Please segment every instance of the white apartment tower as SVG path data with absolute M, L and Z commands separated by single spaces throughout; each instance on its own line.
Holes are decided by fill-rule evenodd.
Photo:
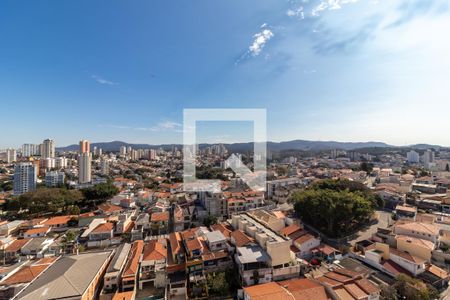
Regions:
M 412 150 L 408 152 L 407 153 L 407 159 L 408 163 L 419 163 L 420 160 L 419 153 L 415 152 L 417 151 Z
M 29 157 L 40 154 L 39 153 L 39 145 L 33 144 L 23 144 L 22 147 L 22 156 L 25 157 Z
M 55 143 L 54 141 L 50 139 L 47 139 L 43 141 L 41 153 L 41 157 L 44 158 L 54 158 L 55 156 Z
M 11 148 L 6 150 L 6 162 L 9 163 L 15 162 L 17 159 L 17 153 L 15 149 L 14 149 Z
M 80 155 L 78 159 L 79 174 L 78 175 L 79 179 L 79 183 L 84 184 L 82 183 L 87 183 L 91 182 L 91 161 L 92 159 L 90 151 L 89 153 L 90 147 L 89 142 L 85 140 L 81 140 L 83 141 L 80 141 Z

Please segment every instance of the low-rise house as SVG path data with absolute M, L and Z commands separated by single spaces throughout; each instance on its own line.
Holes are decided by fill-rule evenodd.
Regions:
M 211 252 L 212 251 L 228 250 L 227 244 L 227 241 L 224 235 L 219 231 L 213 231 L 211 232 L 206 232 L 205 235 L 207 244 Z
M 420 274 L 418 278 L 431 285 L 439 291 L 441 291 L 447 287 L 450 279 L 450 275 L 449 275 L 448 271 L 442 269 L 432 264 L 430 264 L 426 269 L 426 271 Z
M 417 211 L 417 207 L 405 205 L 397 205 L 395 209 L 395 211 L 397 218 L 402 219 L 407 219 L 415 221 L 416 219 Z
M 98 206 L 98 210 L 100 213 L 101 214 L 107 216 L 118 216 L 123 210 L 123 208 L 117 205 L 116 205 L 109 203 L 103 203 Z
M 31 238 L 28 243 L 27 243 L 22 247 L 20 251 L 22 255 L 29 257 L 42 258 L 47 251 L 51 244 L 55 241 L 51 238 L 41 237 L 37 237 L 39 238 Z
M 303 235 L 293 241 L 293 245 L 298 249 L 301 250 L 297 253 L 297 257 L 304 259 L 305 258 L 310 258 L 312 255 L 312 250 L 320 245 L 320 238 L 308 233 L 308 234 Z
M 104 278 L 104 290 L 107 292 L 112 292 L 118 289 L 120 281 L 121 276 L 131 248 L 131 244 L 127 243 L 123 243 L 116 249 L 113 257 L 105 273 Z
M 4 258 L 6 262 L 14 261 L 18 259 L 21 253 L 21 249 L 28 243 L 32 240 L 30 239 L 16 239 L 4 249 Z
M 411 253 L 410 254 L 429 261 L 431 260 L 433 250 L 436 248 L 436 244 L 431 241 L 424 239 L 417 238 L 409 236 L 401 235 L 397 235 L 396 239 L 397 241 L 397 249 L 400 251 Z
M 31 263 L 21 266 L 17 271 L 12 273 L 11 275 L 7 276 L 0 281 L 0 299 L 11 299 L 19 292 L 29 283 L 34 280 L 54 262 L 57 259 L 53 257 L 49 257 L 47 258 L 43 258 L 37 261 L 31 261 Z
M 4 224 L 0 225 L 0 236 L 8 236 L 17 232 L 21 229 L 21 225 L 26 221 L 18 220 L 13 220 L 15 221 L 8 222 Z
M 124 291 L 135 290 L 138 279 L 139 273 L 139 263 L 141 259 L 144 244 L 142 240 L 139 240 L 132 243 L 130 253 L 127 259 L 126 265 L 122 274 L 121 278 L 121 282 L 122 290 Z
M 328 262 L 333 262 L 333 261 L 342 259 L 342 253 L 338 250 L 330 246 L 325 244 L 321 244 L 319 247 L 312 249 L 312 253 L 314 257 L 318 257 L 324 259 Z
M 166 286 L 167 282 L 166 274 L 167 254 L 166 240 L 152 240 L 144 246 L 140 272 L 139 283 L 139 288 L 142 289 L 144 284 L 149 283 L 156 288 L 162 288 Z
M 254 246 L 237 247 L 236 250 L 235 260 L 237 264 L 240 280 L 243 286 L 248 286 L 272 281 L 272 269 L 270 266 L 270 258 L 267 254 L 261 247 L 257 245 L 252 245 Z
M 49 231 L 50 231 L 50 227 L 45 226 L 43 227 L 38 227 L 30 229 L 24 232 L 23 235 L 24 238 L 29 238 L 42 237 L 46 236 Z
M 59 232 L 67 230 L 68 226 L 68 222 L 75 216 L 68 215 L 66 216 L 59 216 L 53 217 L 44 222 L 43 225 L 46 226 L 50 227 L 50 230 L 53 231 Z
M 332 299 L 343 300 L 351 299 L 378 300 L 380 296 L 380 289 L 371 281 L 363 277 L 363 275 L 359 273 L 343 268 L 338 268 L 334 270 L 326 273 L 322 276 L 317 278 L 317 281 L 325 287 Z
M 114 225 L 113 223 L 107 222 L 106 223 L 102 223 L 96 226 L 89 234 L 89 240 L 92 241 L 98 241 L 110 239 L 113 237 Z
M 394 262 L 402 267 L 415 276 L 417 276 L 422 273 L 426 270 L 426 260 L 422 258 L 412 255 L 409 253 L 391 248 L 390 250 L 390 254 L 389 258 Z
M 244 295 L 244 300 L 263 300 L 272 299 L 295 300 L 311 299 L 318 300 L 325 300 L 329 299 L 324 287 L 318 283 L 310 279 L 293 279 L 279 282 L 271 282 L 248 287 L 244 287 L 243 291 Z
M 171 300 L 172 299 L 186 299 L 187 297 L 187 282 L 186 275 L 184 272 L 178 271 L 176 272 L 169 272 L 168 275 L 168 283 L 167 285 L 165 299 Z
M 155 235 L 163 234 L 167 232 L 168 230 L 169 216 L 170 218 L 169 211 L 165 211 L 163 212 L 155 212 L 151 214 L 151 220 L 150 218 L 152 234 Z
M 178 264 L 184 261 L 185 257 L 185 255 L 182 246 L 182 238 L 180 233 L 178 232 L 173 232 L 175 233 L 170 233 L 169 236 L 170 254 L 172 255 L 171 260 L 176 264 Z
M 408 223 L 403 223 L 395 225 L 394 233 L 398 235 L 405 235 L 431 241 L 436 244 L 439 240 L 440 230 L 438 226 L 431 224 L 420 222 L 406 222 Z
M 129 212 L 123 212 L 125 213 L 121 213 L 118 217 L 118 221 L 116 225 L 116 229 L 115 230 L 117 234 L 122 234 L 126 232 L 129 228 L 132 222 L 132 214 Z

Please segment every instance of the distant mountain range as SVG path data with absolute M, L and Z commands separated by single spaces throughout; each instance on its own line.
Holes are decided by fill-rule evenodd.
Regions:
M 432 148 L 443 148 L 437 145 L 420 144 L 401 147 L 391 145 L 381 142 L 348 142 L 324 141 L 291 140 L 293 141 L 275 142 L 267 142 L 267 149 L 273 151 L 293 150 L 314 151 L 322 151 L 334 149 L 349 150 L 354 150 L 366 148 L 411 148 L 421 150 Z M 144 144 L 133 144 L 120 141 L 91 143 L 91 148 L 95 147 L 103 149 L 103 151 L 119 151 L 121 146 L 130 147 L 134 149 L 157 149 L 162 148 L 166 150 L 172 149 L 175 147 L 182 150 L 182 145 L 178 144 L 162 144 L 158 145 Z M 248 151 L 253 149 L 253 145 L 252 141 L 247 143 L 241 143 L 223 144 L 230 152 L 239 152 Z M 58 148 L 57 151 L 62 152 L 77 151 L 80 147 L 76 144 Z M 199 144 L 200 150 L 213 144 Z

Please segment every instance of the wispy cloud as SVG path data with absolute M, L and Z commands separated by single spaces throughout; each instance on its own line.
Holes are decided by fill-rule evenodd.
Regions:
M 303 6 L 298 7 L 300 8 L 293 9 L 289 9 L 286 11 L 286 15 L 289 17 L 297 17 L 301 19 L 305 19 L 304 10 Z
M 99 127 L 109 128 L 120 129 L 124 129 L 140 131 L 147 131 L 154 132 L 167 131 L 182 132 L 182 124 L 176 122 L 170 121 L 162 121 L 164 122 L 160 122 L 154 126 L 148 127 L 136 127 L 124 125 L 117 125 L 113 124 L 99 125 Z
M 326 10 L 337 10 L 342 8 L 342 6 L 351 3 L 355 3 L 359 1 L 357 0 L 324 0 L 317 5 L 312 8 L 311 13 L 312 16 L 319 16 L 320 13 Z
M 253 36 L 254 39 L 252 45 L 249 46 L 249 52 L 252 56 L 256 56 L 260 54 L 265 45 L 274 35 L 274 33 L 269 29 L 268 29 L 266 24 L 263 24 L 262 29 L 263 30 L 257 33 Z
M 91 78 L 95 80 L 97 82 L 101 84 L 110 85 L 116 85 L 119 83 L 111 81 L 104 78 L 100 76 L 93 74 L 95 75 L 91 75 Z

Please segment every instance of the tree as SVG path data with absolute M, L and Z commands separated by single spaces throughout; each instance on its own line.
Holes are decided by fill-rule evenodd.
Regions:
M 373 170 L 373 164 L 365 162 L 362 162 L 360 166 L 361 170 L 367 172 L 365 173 L 370 174 Z
M 8 201 L 6 205 L 7 210 L 16 212 L 21 210 L 25 210 L 32 215 L 40 215 L 46 213 L 57 213 L 62 211 L 66 211 L 68 206 L 76 205 L 82 201 L 83 195 L 77 190 L 68 190 L 60 188 L 41 188 L 34 191 L 29 192 Z
M 99 202 L 103 202 L 111 198 L 119 193 L 119 189 L 111 183 L 109 182 L 107 183 L 102 183 L 82 190 L 83 195 L 86 200 L 86 204 L 91 204 L 89 205 L 94 206 Z
M 68 230 L 65 235 L 65 238 L 64 239 L 66 243 L 67 243 L 71 242 L 75 240 L 77 236 L 76 232 L 73 230 Z
M 397 275 L 397 281 L 393 286 L 400 297 L 399 298 L 403 299 L 420 300 L 424 300 L 439 299 L 439 294 L 437 290 L 431 286 L 427 285 L 422 281 L 418 279 L 416 279 L 404 274 Z
M 349 184 L 349 182 L 337 180 L 331 181 L 325 180 L 312 185 L 310 188 L 303 191 L 295 192 L 290 200 L 294 202 L 294 207 L 297 214 L 304 222 L 331 237 L 341 237 L 352 233 L 368 223 L 373 216 L 374 210 L 377 205 L 375 197 L 367 191 L 360 189 L 357 185 Z
M 210 215 L 208 215 L 203 221 L 204 226 L 209 227 L 212 225 L 217 223 L 217 217 Z
M 229 294 L 230 292 L 230 288 L 228 283 L 226 279 L 226 274 L 225 272 L 222 272 L 218 273 L 213 273 L 208 276 L 208 283 L 210 292 L 215 295 L 225 296 Z

